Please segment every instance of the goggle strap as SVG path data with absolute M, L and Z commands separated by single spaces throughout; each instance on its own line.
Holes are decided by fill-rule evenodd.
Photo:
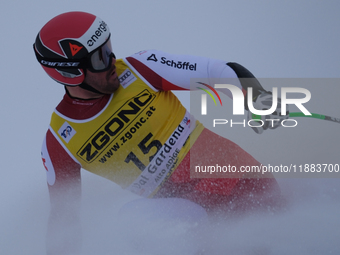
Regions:
M 33 45 L 34 51 L 37 59 L 40 64 L 44 66 L 49 68 L 70 69 L 81 69 L 86 68 L 86 60 L 80 59 L 82 60 L 73 61 L 69 59 L 65 60 L 58 59 L 52 58 L 47 58 L 40 55 L 35 48 L 35 45 Z

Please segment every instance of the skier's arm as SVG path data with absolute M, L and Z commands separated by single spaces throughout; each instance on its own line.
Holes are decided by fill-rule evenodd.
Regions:
M 137 53 L 127 58 L 127 61 L 157 90 L 191 90 L 190 83 L 191 79 L 201 79 L 205 82 L 214 87 L 215 83 L 220 81 L 223 82 L 229 81 L 227 82 L 236 86 L 246 93 L 248 87 L 253 87 L 253 94 L 257 96 L 260 92 L 258 91 L 265 91 L 261 85 L 249 71 L 239 64 L 210 58 L 187 55 L 176 55 L 154 50 L 150 50 Z M 228 90 L 218 89 L 221 91 L 231 97 L 231 95 Z M 239 79 L 242 78 L 250 78 L 251 76 L 255 81 L 249 82 L 250 79 Z M 192 89 L 196 89 L 195 85 Z
M 45 168 L 47 172 L 47 179 L 51 205 L 50 216 L 49 215 L 47 238 L 46 242 L 47 248 L 47 254 L 72 254 L 78 252 L 81 247 L 81 233 L 79 215 L 81 192 L 80 167 L 65 151 L 54 137 L 50 131 L 48 131 L 42 149 L 42 157 Z
M 238 80 L 235 72 L 229 67 L 225 61 L 218 60 L 202 57 L 187 55 L 177 55 L 155 50 L 149 50 L 137 53 L 127 58 L 126 59 L 129 64 L 136 70 L 157 90 L 190 90 L 190 83 L 191 79 L 202 79 L 205 81 L 208 79 L 212 79 L 209 83 L 216 81 L 216 78 L 231 78 L 240 89 L 242 87 Z M 213 86 L 215 84 L 208 84 Z
M 191 90 L 191 78 L 198 82 L 201 78 L 203 82 L 213 87 L 218 83 L 231 84 L 241 89 L 246 99 L 247 90 L 250 86 L 252 88 L 254 105 L 256 109 L 260 110 L 267 109 L 269 104 L 272 100 L 271 93 L 265 90 L 252 73 L 240 64 L 202 57 L 186 55 L 176 55 L 154 50 L 150 50 L 137 53 L 126 59 L 130 65 L 144 77 L 155 90 Z M 280 105 L 278 105 L 276 112 L 270 115 L 261 117 L 258 127 L 251 127 L 255 132 L 261 134 L 266 128 L 277 128 L 283 119 L 288 117 L 278 115 L 277 112 L 280 112 Z M 231 92 L 227 89 L 217 89 L 231 98 L 232 98 Z M 252 119 L 252 113 L 248 111 L 248 120 Z M 245 100 L 245 109 L 248 110 L 247 99 Z M 277 119 L 273 122 L 269 122 L 265 119 Z M 197 85 L 192 88 L 196 89 Z M 260 126 L 262 120 L 263 125 Z

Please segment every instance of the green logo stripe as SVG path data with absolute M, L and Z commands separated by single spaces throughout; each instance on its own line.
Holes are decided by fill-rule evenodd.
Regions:
M 208 91 L 208 90 L 198 87 L 197 88 L 202 90 L 206 92 L 206 93 L 210 95 L 213 100 L 215 104 L 216 105 L 217 105 L 216 101 L 211 93 L 211 92 Z

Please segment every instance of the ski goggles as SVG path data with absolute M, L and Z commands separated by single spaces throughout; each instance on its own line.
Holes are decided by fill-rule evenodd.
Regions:
M 110 39 L 108 39 L 103 45 L 93 52 L 87 57 L 87 63 L 86 67 L 92 72 L 102 72 L 107 70 L 111 67 L 113 58 L 116 58 L 115 54 L 112 52 L 112 48 Z
M 92 52 L 84 58 L 76 60 L 77 59 L 65 59 L 47 58 L 40 55 L 37 51 L 34 44 L 33 46 L 37 60 L 42 65 L 49 68 L 64 69 L 87 69 L 93 72 L 102 72 L 110 69 L 112 64 L 113 58 L 116 58 L 115 54 L 112 52 L 112 48 L 110 38 L 108 38 L 105 43 L 93 52 Z

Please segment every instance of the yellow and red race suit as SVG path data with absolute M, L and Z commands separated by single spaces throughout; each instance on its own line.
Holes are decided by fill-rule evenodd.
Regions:
M 181 55 L 175 55 L 153 50 L 139 52 L 127 58 L 116 60 L 116 70 L 121 86 L 111 95 L 106 95 L 98 99 L 85 100 L 75 99 L 66 94 L 53 113 L 48 131 L 42 147 L 42 157 L 47 173 L 47 182 L 51 188 L 59 186 L 71 179 L 80 179 L 80 172 L 81 168 L 113 181 L 122 187 L 142 196 L 147 197 L 153 197 L 166 182 L 186 183 L 191 183 L 192 188 L 189 193 L 194 189 L 224 195 L 228 195 L 238 183 L 238 179 L 223 180 L 223 188 L 216 189 L 216 183 L 221 181 L 204 180 L 200 182 L 189 180 L 188 173 L 188 160 L 182 161 L 188 157 L 191 145 L 204 132 L 204 127 L 190 115 L 171 90 L 190 90 L 190 78 L 238 78 L 233 70 L 223 61 L 200 57 Z M 240 155 L 250 158 L 257 163 L 251 156 L 240 150 Z M 231 146 L 229 142 L 220 146 Z M 237 82 L 238 87 L 242 89 L 241 85 Z M 194 139 L 189 143 L 188 138 Z M 179 169 L 178 174 L 174 174 Z

